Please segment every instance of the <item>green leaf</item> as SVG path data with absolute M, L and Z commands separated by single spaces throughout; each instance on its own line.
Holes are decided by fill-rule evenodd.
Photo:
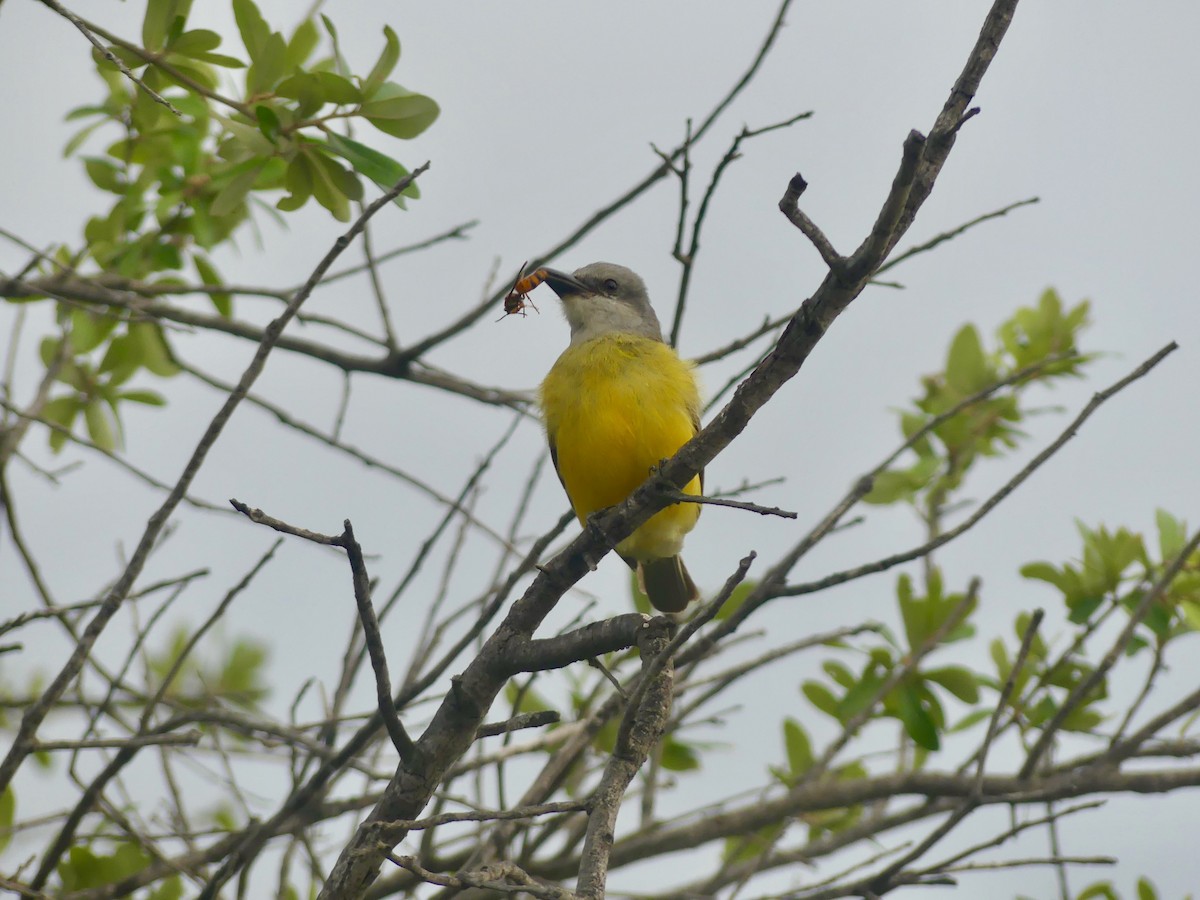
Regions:
M 935 682 L 944 688 L 961 701 L 971 704 L 977 703 L 979 698 L 979 680 L 977 675 L 964 667 L 958 666 L 947 666 L 938 669 L 926 670 L 921 673 L 924 679 Z
M 1061 726 L 1064 730 L 1072 732 L 1091 733 L 1104 720 L 1104 716 L 1098 711 L 1085 707 L 1076 707 L 1069 712 L 1062 722 Z
M 96 129 L 103 125 L 108 124 L 108 118 L 104 119 L 100 119 L 86 126 L 72 136 L 64 147 L 62 153 L 63 158 L 69 158 Z
M 312 195 L 312 167 L 306 154 L 299 153 L 290 162 L 286 171 L 284 181 L 285 188 L 289 191 L 289 195 L 282 198 L 275 204 L 277 208 L 284 211 L 291 211 L 301 208 Z
M 216 32 L 205 29 L 197 29 L 181 34 L 179 38 L 171 43 L 170 50 L 174 53 L 186 56 L 194 56 L 212 51 L 221 44 L 221 36 Z
M 379 87 L 383 84 L 394 68 L 400 58 L 400 45 L 396 34 L 389 26 L 385 25 L 383 31 L 385 38 L 385 47 L 376 63 L 362 84 L 362 92 L 369 99 Z
M 311 187 L 314 198 L 338 220 L 344 222 L 350 220 L 349 198 L 343 186 L 341 175 L 344 171 L 331 160 L 319 153 L 312 152 L 307 154 L 309 160 L 312 177 Z
M 917 490 L 925 486 L 929 478 L 921 478 L 915 470 L 891 469 L 878 473 L 874 478 L 871 489 L 864 497 L 864 502 L 874 505 L 887 505 L 901 501 L 909 501 Z M 935 458 L 930 457 L 934 464 L 939 464 Z
M 1152 883 L 1146 877 L 1139 877 L 1136 885 L 1138 900 L 1157 900 L 1158 895 Z
M 897 579 L 896 594 L 909 648 L 914 650 L 921 647 L 929 635 L 937 628 L 930 620 L 929 614 L 932 604 L 929 600 L 915 598 L 911 577 L 907 573 L 903 573 Z
M 680 741 L 672 735 L 664 739 L 661 745 L 661 757 L 660 761 L 663 769 L 670 771 L 687 771 L 699 769 L 701 765 L 700 760 L 693 746 Z
M 225 185 L 213 200 L 210 209 L 210 213 L 215 216 L 222 216 L 231 213 L 241 205 L 264 167 L 265 163 L 260 163 L 238 173 Z
M 339 105 L 359 104 L 362 100 L 363 96 L 359 88 L 351 80 L 332 72 L 319 71 L 312 73 L 316 78 L 327 101 Z
M 1111 882 L 1106 881 L 1095 883 L 1086 888 L 1077 896 L 1076 900 L 1094 900 L 1094 898 L 1103 898 L 1103 900 L 1120 900 L 1113 887 Z
M 253 96 L 270 92 L 287 72 L 287 47 L 282 35 L 276 32 L 270 32 L 266 38 L 260 53 L 250 66 L 246 76 L 248 92 Z
M 277 96 L 298 101 L 293 114 L 299 119 L 304 119 L 316 113 L 327 101 L 321 82 L 313 72 L 297 72 L 282 80 L 273 91 Z
M 192 5 L 192 0 L 149 0 L 143 22 L 142 38 L 145 49 L 153 52 L 163 48 L 169 31 L 174 27 L 181 30 Z
M 201 253 L 197 252 L 192 254 L 192 261 L 204 285 L 214 287 L 223 285 L 223 281 L 219 273 L 209 259 Z M 232 296 L 228 291 L 210 294 L 210 299 L 219 314 L 226 319 L 232 315 Z
M 510 706 L 513 715 L 547 711 L 554 708 L 532 687 L 527 685 L 523 687 L 510 679 L 505 688 L 505 697 Z
M 110 315 L 98 315 L 83 309 L 73 309 L 71 313 L 71 346 L 76 353 L 85 354 L 90 352 L 100 345 L 116 327 L 117 319 Z
M 757 581 L 744 580 L 734 588 L 728 599 L 714 617 L 716 621 L 723 621 L 735 613 L 744 603 L 749 596 L 757 587 Z M 403 193 L 408 194 L 407 190 Z
M 141 365 L 154 374 L 164 377 L 169 377 L 178 373 L 179 369 L 171 357 L 159 326 L 151 322 L 140 322 L 129 325 L 129 336 L 138 343 Z
M 57 871 L 64 890 L 72 891 L 102 886 L 117 882 L 145 868 L 150 862 L 149 855 L 134 843 L 121 843 L 111 855 L 100 855 L 87 846 L 73 846 L 66 856 L 58 865 Z
M 378 129 L 397 138 L 408 139 L 414 138 L 427 129 L 436 119 L 440 111 L 435 101 L 425 95 L 409 92 L 391 82 L 386 82 L 375 92 L 374 99 L 362 105 L 360 113 Z
M 326 103 L 337 105 L 356 105 L 362 100 L 362 95 L 358 87 L 348 79 L 331 72 L 319 71 L 315 72 L 296 72 L 279 83 L 274 92 L 279 96 L 300 101 L 300 106 L 296 113 L 302 117 L 310 115 Z
M 86 173 L 90 179 L 99 189 L 123 195 L 128 187 L 123 178 L 123 170 L 111 161 L 97 157 L 86 157 L 84 162 Z
M 810 741 L 806 732 L 799 722 L 789 717 L 784 720 L 783 726 L 785 746 L 790 773 L 794 776 L 801 775 L 813 766 L 814 758 Z
M 857 683 L 858 679 L 846 666 L 835 660 L 827 660 L 821 664 L 823 669 L 836 684 L 847 690 Z
M 804 682 L 801 687 L 802 692 L 812 705 L 819 710 L 835 718 L 839 718 L 838 700 L 827 687 L 818 682 L 810 680 Z
M 318 43 L 319 33 L 314 21 L 309 18 L 301 22 L 296 28 L 288 43 L 287 52 L 288 68 L 293 69 L 303 66 L 310 56 Z
M 907 733 L 917 745 L 931 751 L 939 750 L 940 743 L 936 727 L 933 720 L 922 704 L 916 685 L 903 685 L 896 691 L 897 714 Z
M 153 406 L 166 406 L 166 399 L 160 394 L 150 390 L 141 389 L 122 392 L 117 396 L 122 400 Z
M 401 179 L 410 174 L 404 166 L 384 154 L 356 141 L 330 132 L 326 146 L 348 161 L 353 168 L 385 190 L 389 190 Z M 394 199 L 398 206 L 404 209 L 403 197 L 420 197 L 415 182 Z
M 260 132 L 272 143 L 276 143 L 281 127 L 280 118 L 273 108 L 266 104 L 256 104 L 254 110 Z
M 246 638 L 235 642 L 231 649 L 214 686 L 214 691 L 216 695 L 242 707 L 249 707 L 266 695 L 267 691 L 262 679 L 262 674 L 267 657 L 266 645 Z
M 1019 574 L 1028 579 L 1041 580 L 1063 589 L 1062 578 L 1057 568 L 1047 562 L 1040 561 L 1026 564 L 1019 569 Z
M 727 838 L 722 853 L 722 861 L 727 864 L 732 864 L 754 860 L 774 847 L 786 826 L 783 821 L 765 826 L 750 834 Z
M 949 385 L 962 395 L 972 394 L 990 385 L 994 380 L 985 358 L 977 329 L 969 324 L 962 327 L 952 341 L 949 351 L 946 368 L 946 379 Z
M 180 875 L 173 875 L 168 878 L 161 881 L 155 889 L 148 895 L 147 900 L 180 900 L 184 894 Z
M 988 719 L 992 716 L 992 711 L 987 709 L 977 709 L 970 712 L 948 729 L 949 732 L 957 733 L 966 731 L 973 727 L 980 722 Z
M 884 674 L 877 671 L 873 665 L 869 665 L 861 677 L 846 693 L 839 702 L 837 708 L 837 714 L 839 719 L 844 722 L 850 718 L 868 709 L 876 699 L 884 680 Z
M 1161 559 L 1164 563 L 1174 558 L 1183 550 L 1187 540 L 1186 522 L 1175 518 L 1163 509 L 1157 509 L 1155 515 L 1156 525 L 1158 530 Z
M 1189 627 L 1193 630 L 1200 631 L 1200 603 L 1186 600 L 1180 603 L 1180 611 Z
M 68 435 L 81 408 L 82 404 L 76 395 L 59 397 L 51 400 L 42 408 L 41 418 L 48 422 L 61 426 L 65 431 L 57 429 L 51 429 L 48 437 L 49 445 L 53 452 L 60 452 L 68 439 Z
M 1074 624 L 1083 624 L 1088 622 L 1092 616 L 1104 603 L 1105 598 L 1101 595 L 1093 595 L 1068 604 L 1069 611 L 1068 620 Z
M 116 442 L 111 425 L 108 418 L 105 406 L 99 399 L 87 404 L 84 409 L 85 419 L 89 435 L 93 443 L 102 449 L 111 452 L 116 448 Z
M 8 785 L 0 795 L 0 852 L 3 852 L 10 842 L 12 837 L 11 828 L 15 820 L 15 811 L 16 807 L 15 794 L 11 785 Z
M 43 365 L 48 368 L 52 363 L 59 351 L 60 344 L 60 340 L 56 338 L 47 336 L 39 344 L 39 357 Z
M 252 62 L 257 62 L 262 55 L 264 48 L 271 33 L 269 26 L 262 16 L 257 6 L 250 0 L 233 0 L 232 5 L 238 29 L 248 53 Z

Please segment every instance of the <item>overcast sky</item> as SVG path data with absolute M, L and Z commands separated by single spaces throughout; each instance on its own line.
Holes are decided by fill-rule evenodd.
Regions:
M 976 101 L 983 111 L 967 125 L 904 247 L 1021 198 L 1041 199 L 894 271 L 905 289 L 870 288 L 837 323 L 798 376 L 707 471 L 713 488 L 787 475 L 787 482 L 754 499 L 801 512 L 796 525 L 723 510 L 706 511 L 684 554 L 699 584 L 713 589 L 751 548 L 770 562 L 895 444 L 895 409 L 917 395 L 920 375 L 941 368 L 948 339 L 967 321 L 985 333 L 1052 285 L 1069 305 L 1089 297 L 1094 321 L 1083 348 L 1102 353 L 1087 380 L 1038 397 L 1071 413 L 1172 339 L 1182 346 L 1156 372 L 1105 406 L 1047 468 L 939 558 L 953 586 L 984 578 L 980 633 L 1009 635 L 1017 611 L 1056 599 L 1015 572 L 1030 559 L 1066 560 L 1079 551 L 1074 520 L 1151 531 L 1157 506 L 1200 524 L 1198 309 L 1193 259 L 1196 236 L 1199 7 L 1194 2 L 1024 2 Z M 370 68 L 389 22 L 404 45 L 395 80 L 440 102 L 442 118 L 412 143 L 361 130 L 356 134 L 412 166 L 431 159 L 419 202 L 375 220 L 373 244 L 382 251 L 479 218 L 470 238 L 386 267 L 385 282 L 402 343 L 431 332 L 480 300 L 497 259 L 501 282 L 656 166 L 651 146 L 674 147 L 689 116 L 701 120 L 744 71 L 773 18 L 775 2 L 441 4 L 334 2 L 325 4 L 356 71 Z M 811 183 L 802 206 L 844 253 L 865 235 L 891 180 L 908 129 L 928 130 L 976 37 L 987 3 L 880 2 L 798 3 L 760 75 L 692 156 L 701 185 L 743 124 L 757 128 L 812 109 L 812 119 L 748 143 L 713 203 L 680 343 L 684 355 L 699 355 L 798 305 L 821 281 L 822 261 L 775 207 L 795 170 Z M 0 226 L 37 245 L 78 241 L 83 220 L 106 202 L 60 150 L 73 130 L 63 114 L 102 95 L 82 35 L 33 0 L 8 0 L 0 11 L 0 113 L 8 131 L 0 150 Z M 294 522 L 328 533 L 350 516 L 384 586 L 394 584 L 441 510 L 392 481 L 375 477 L 243 408 L 199 477 L 194 493 L 217 503 L 233 496 Z M 159 499 L 98 458 L 65 453 L 87 461 L 56 489 L 18 465 L 12 475 L 26 533 L 59 599 L 84 599 L 115 574 Z M 511 421 L 511 414 L 401 383 L 357 377 L 345 435 L 451 494 Z M 293 542 L 226 622 L 228 633 L 266 635 L 277 644 L 271 672 L 284 705 L 310 673 L 331 680 L 350 621 L 343 560 Z M 1200 885 L 1193 796 L 1118 801 L 1069 829 L 1069 852 L 1120 855 L 1117 884 L 1128 893 L 1138 873 L 1151 874 L 1166 898 Z M 429 360 L 481 383 L 532 390 L 567 340 L 552 297 L 536 294 L 542 315 L 480 324 Z M 671 259 L 678 186 L 666 181 L 554 264 L 568 270 L 599 259 L 627 264 L 644 276 L 661 317 L 668 317 L 680 267 Z M 274 539 L 236 517 L 188 512 L 144 576 L 148 580 L 207 566 L 214 572 L 180 617 L 196 623 Z M 343 227 L 315 209 L 289 217 L 286 233 L 263 217 L 261 247 L 249 240 L 217 261 L 230 281 L 281 286 L 298 283 Z M 222 398 L 181 378 L 162 387 L 172 403 L 127 421 L 130 459 L 171 482 Z M 776 728 L 783 712 L 825 727 L 796 692 L 779 691 L 780 708 L 744 710 L 733 734 L 759 734 L 749 747 L 725 730 L 705 736 L 730 743 L 707 777 L 751 785 L 782 752 Z M 836 602 L 774 604 L 759 626 L 791 635 L 892 615 L 894 572 L 835 593 Z M 342 385 L 330 372 L 277 351 L 259 390 L 322 428 L 332 424 Z M 827 543 L 794 573 L 814 577 L 918 542 L 915 518 L 869 510 L 866 524 Z M 524 423 L 497 462 L 479 513 L 500 528 L 544 443 L 535 423 Z M 178 335 L 185 356 L 226 380 L 236 380 L 254 347 L 242 341 Z M 315 295 L 308 309 L 375 327 L 366 284 L 347 280 Z M 982 499 L 1064 426 L 1065 417 L 1046 413 L 1019 454 L 982 470 L 970 487 Z M 967 881 L 972 897 L 1050 894 L 1048 871 Z M 603 614 L 623 611 L 624 571 L 610 560 L 582 584 Z M 0 541 L 0 615 L 33 604 L 10 545 Z M 131 39 L 138 35 L 142 3 L 94 3 L 78 11 Z M 557 484 L 543 477 L 525 531 L 539 534 L 565 506 Z M 199 4 L 192 21 L 234 35 L 225 3 Z M 702 373 L 711 392 L 747 362 L 744 356 Z M 273 26 L 294 23 L 294 3 L 260 3 Z M 0 240 L 0 271 L 20 270 L 27 253 Z M 421 608 L 439 584 L 431 571 L 406 602 Z M 21 360 L 25 395 L 38 374 L 32 344 Z M 25 448 L 48 465 L 42 434 Z M 398 654 L 407 646 L 402 622 L 391 623 Z M 12 308 L 0 310 L 0 336 L 12 326 Z M 1073 874 L 1075 890 L 1102 874 Z M 33 324 L 46 327 L 46 310 L 30 310 Z

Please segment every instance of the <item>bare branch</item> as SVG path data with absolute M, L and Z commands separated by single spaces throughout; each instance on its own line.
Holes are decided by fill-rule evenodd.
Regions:
M 18 767 L 28 755 L 37 729 L 54 703 L 73 681 L 102 631 L 120 607 L 147 560 L 150 550 L 199 471 L 208 453 L 236 408 L 263 370 L 268 356 L 282 332 L 332 263 L 365 225 L 367 220 L 429 168 L 425 163 L 370 205 L 319 263 L 306 283 L 294 296 L 283 313 L 268 326 L 258 349 L 239 382 L 237 389 L 228 397 L 205 431 L 170 494 L 150 519 L 140 540 L 124 571 L 110 590 L 67 661 L 39 699 L 25 712 L 11 747 L 0 765 L 0 791 L 9 784 Z
M 799 198 L 809 185 L 798 171 L 790 181 L 779 203 L 779 209 L 788 219 L 816 248 L 822 259 L 833 273 L 839 273 L 845 268 L 846 259 L 837 252 L 823 232 L 799 207 Z
M 591 797 L 587 829 L 582 851 L 576 894 L 585 900 L 601 900 L 605 895 L 609 857 L 614 839 L 615 823 L 627 788 L 663 732 L 670 712 L 673 671 L 670 665 L 669 622 L 662 617 L 648 621 L 638 640 L 643 666 L 639 691 L 632 696 L 613 751 L 598 785 Z

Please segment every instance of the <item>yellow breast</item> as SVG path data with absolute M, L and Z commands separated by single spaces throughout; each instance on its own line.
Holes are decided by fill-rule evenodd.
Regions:
M 593 512 L 620 503 L 645 480 L 653 466 L 672 455 L 695 434 L 699 411 L 699 395 L 692 369 L 664 343 L 629 334 L 609 334 L 567 349 L 557 361 L 541 386 L 541 402 L 549 441 L 556 450 L 558 471 L 580 522 Z M 643 560 L 677 556 L 685 534 L 693 527 L 700 511 L 697 504 L 678 504 L 662 510 L 617 548 L 625 557 Z M 685 493 L 700 494 L 699 477 L 688 483 Z

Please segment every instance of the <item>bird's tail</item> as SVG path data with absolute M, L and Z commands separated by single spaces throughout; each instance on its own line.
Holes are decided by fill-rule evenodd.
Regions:
M 674 613 L 682 612 L 690 602 L 698 597 L 698 590 L 679 555 L 667 558 L 638 562 L 638 574 L 640 586 L 652 605 L 661 612 Z

